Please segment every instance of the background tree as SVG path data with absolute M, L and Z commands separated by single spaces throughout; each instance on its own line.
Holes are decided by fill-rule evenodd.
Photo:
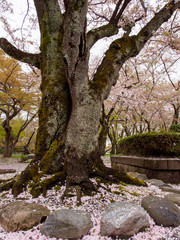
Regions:
M 109 118 L 109 138 L 111 142 L 112 150 L 113 155 L 116 152 L 115 147 L 120 138 L 138 133 L 154 131 L 168 130 L 174 119 L 178 119 L 177 114 L 179 94 L 179 74 L 177 69 L 180 59 L 177 53 L 177 49 L 171 47 L 171 40 L 167 40 L 167 35 L 161 34 L 160 38 L 158 32 L 155 37 L 152 38 L 138 56 L 127 61 L 123 66 L 120 72 L 119 80 L 115 87 L 113 87 L 109 98 L 105 101 L 106 111 L 108 114 L 114 103 L 118 103 Z
M 38 83 L 32 79 L 32 73 L 27 74 L 23 73 L 21 67 L 17 61 L 4 55 L 1 49 L 0 56 L 0 107 L 2 123 L 2 126 L 5 132 L 4 149 L 4 157 L 10 157 L 12 154 L 21 134 L 32 120 L 34 119 L 37 113 L 38 104 L 39 100 L 39 95 L 34 86 Z M 16 130 L 12 129 L 12 125 L 11 123 L 13 119 L 17 118 L 20 113 L 23 114 L 23 121 L 19 122 L 21 124 L 17 127 L 16 125 Z
M 0 38 L 0 46 L 7 53 L 20 61 L 25 62 L 41 70 L 42 80 L 41 87 L 42 95 L 42 99 L 39 111 L 39 127 L 37 132 L 35 158 L 18 179 L 17 181 L 13 180 L 13 192 L 16 196 L 28 182 L 29 180 L 34 179 L 34 184 L 31 191 L 35 197 L 43 191 L 45 193 L 48 187 L 58 181 L 63 181 L 66 177 L 66 184 L 67 190 L 70 185 L 76 186 L 79 190 L 90 192 L 96 189 L 89 179 L 90 176 L 99 176 L 104 177 L 110 180 L 112 175 L 114 180 L 120 179 L 132 183 L 133 179 L 129 178 L 127 175 L 105 167 L 97 156 L 98 150 L 98 135 L 100 115 L 103 102 L 108 96 L 112 86 L 116 84 L 120 70 L 123 65 L 128 59 L 137 55 L 147 42 L 164 22 L 168 21 L 180 6 L 180 1 L 168 1 L 165 6 L 163 0 L 158 12 L 152 10 L 152 6 L 148 5 L 144 7 L 143 1 L 123 0 L 105 2 L 81 0 L 74 1 L 70 0 L 59 1 L 55 0 L 50 1 L 44 0 L 34 0 L 39 26 L 41 38 L 40 53 L 35 54 L 31 54 L 21 50 L 4 38 Z M 115 36 L 91 80 L 89 80 L 88 74 L 88 70 L 90 51 L 97 41 L 111 36 Z M 55 175 L 45 182 L 40 182 L 41 172 Z M 141 27 L 135 28 L 135 27 L 139 21 Z

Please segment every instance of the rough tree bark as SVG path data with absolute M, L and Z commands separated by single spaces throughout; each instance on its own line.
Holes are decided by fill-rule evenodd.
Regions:
M 0 46 L 6 53 L 19 60 L 40 68 L 42 76 L 42 81 L 41 85 L 42 97 L 41 105 L 39 111 L 39 125 L 36 142 L 35 158 L 21 175 L 1 187 L 2 190 L 12 187 L 14 196 L 17 196 L 29 182 L 29 180 L 33 180 L 33 184 L 31 184 L 31 192 L 34 196 L 38 196 L 41 192 L 46 193 L 47 188 L 58 182 L 66 180 L 67 188 L 71 185 L 80 187 L 83 191 L 95 189 L 88 177 L 97 176 L 103 177 L 109 180 L 122 180 L 130 183 L 134 183 L 144 185 L 144 182 L 134 179 L 123 173 L 105 167 L 99 157 L 97 159 L 98 147 L 98 133 L 101 109 L 103 102 L 108 96 L 112 86 L 115 85 L 118 78 L 118 74 L 124 62 L 130 58 L 136 56 L 153 34 L 164 22 L 168 20 L 176 9 L 180 7 L 180 1 L 172 1 L 161 9 L 137 35 L 131 36 L 127 34 L 120 38 L 112 42 L 94 76 L 93 80 L 90 81 L 88 77 L 88 66 L 90 50 L 95 43 L 100 39 L 118 34 L 118 22 L 123 12 L 130 1 L 124 1 L 123 5 L 118 1 L 114 12 L 108 24 L 88 32 L 86 31 L 87 23 L 88 0 L 64 0 L 64 6 L 65 10 L 63 15 L 57 0 L 34 0 L 39 22 L 39 26 L 41 34 L 40 54 L 33 54 L 25 53 L 17 49 L 5 39 L 0 38 Z M 49 178 L 41 181 L 41 176 L 45 174 L 52 174 Z

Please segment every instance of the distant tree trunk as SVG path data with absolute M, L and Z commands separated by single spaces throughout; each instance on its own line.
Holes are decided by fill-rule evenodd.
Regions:
M 24 155 L 31 153 L 30 152 L 28 148 L 35 133 L 35 130 L 34 130 L 28 140 L 27 144 L 25 145 L 24 146 Z
M 10 125 L 8 119 L 4 121 L 2 125 L 5 131 L 5 137 L 4 148 L 3 157 L 11 157 L 12 153 L 12 141 L 13 139 Z
M 176 106 L 177 105 L 173 104 L 174 112 L 172 124 L 179 124 L 179 121 L 180 117 L 179 119 L 180 109 L 180 105 Z

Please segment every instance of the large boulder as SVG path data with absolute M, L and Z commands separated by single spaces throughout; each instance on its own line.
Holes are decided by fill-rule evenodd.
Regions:
M 80 239 L 82 236 L 87 234 L 89 230 L 93 227 L 93 224 L 90 217 L 90 214 L 85 212 L 85 211 L 78 210 L 62 209 L 64 210 L 59 210 L 52 212 L 51 213 L 46 220 L 42 225 L 40 229 L 40 232 L 45 235 L 49 237 L 52 237 L 66 239 Z
M 128 238 L 132 236 L 147 227 L 149 227 L 149 223 L 148 216 L 144 209 L 140 206 L 127 202 L 115 202 L 117 203 L 112 203 L 105 211 L 102 216 L 100 230 L 101 235 L 106 236 L 115 237 L 117 236 L 121 238 Z
M 0 211 L 0 224 L 5 230 L 9 232 L 11 231 L 28 230 L 42 222 L 42 219 L 49 215 L 50 211 L 45 207 L 39 204 L 33 203 L 29 203 L 22 201 L 17 201 L 8 204 L 2 207 Z
M 154 220 L 157 225 L 162 225 L 165 227 L 176 227 L 180 225 L 180 209 L 173 203 L 167 199 L 154 196 L 148 196 L 144 198 L 143 198 L 141 206 L 145 209 Z

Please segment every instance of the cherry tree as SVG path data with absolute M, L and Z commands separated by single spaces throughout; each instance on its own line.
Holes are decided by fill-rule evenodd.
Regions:
M 35 8 L 38 20 L 39 30 L 41 38 L 40 48 L 40 52 L 34 53 L 30 53 L 19 48 L 12 42 L 5 38 L 0 38 L 0 46 L 6 53 L 20 61 L 25 62 L 41 70 L 42 81 L 41 85 L 42 99 L 39 111 L 39 126 L 36 141 L 35 159 L 31 163 L 16 181 L 13 180 L 8 186 L 12 185 L 14 195 L 19 194 L 29 181 L 33 180 L 32 194 L 37 197 L 41 192 L 46 193 L 47 188 L 58 182 L 63 182 L 66 178 L 66 186 L 67 190 L 71 185 L 76 187 L 77 192 L 84 191 L 89 194 L 92 190 L 96 190 L 94 185 L 89 178 L 93 176 L 99 176 L 104 177 L 110 180 L 111 176 L 117 179 L 133 183 L 133 180 L 124 173 L 118 173 L 114 170 L 105 167 L 98 155 L 98 134 L 101 111 L 103 102 L 108 96 L 113 85 L 115 85 L 118 79 L 119 72 L 125 62 L 130 58 L 138 55 L 141 50 L 147 42 L 164 22 L 167 22 L 180 6 L 180 1 L 168 1 L 164 5 L 164 1 L 160 1 L 159 9 L 143 1 L 133 0 L 112 0 L 99 2 L 95 0 L 66 0 L 62 1 L 54 0 L 29 0 L 28 3 L 34 3 Z M 88 73 L 90 54 L 91 50 L 96 43 L 105 38 L 111 38 L 111 43 L 91 80 L 89 78 Z M 43 182 L 40 181 L 42 174 L 52 174 L 53 176 Z

